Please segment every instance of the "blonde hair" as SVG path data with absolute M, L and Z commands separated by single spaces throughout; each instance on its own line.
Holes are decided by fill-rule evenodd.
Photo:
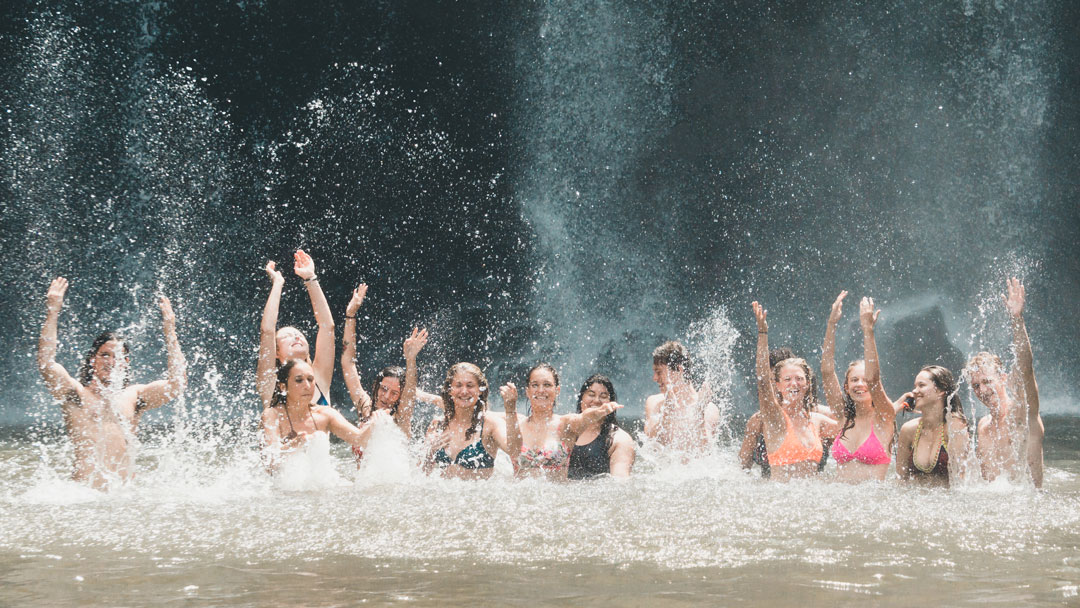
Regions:
M 812 370 L 808 364 L 804 359 L 796 357 L 792 357 L 779 361 L 773 368 L 773 376 L 774 382 L 778 382 L 780 378 L 780 371 L 783 367 L 792 366 L 801 368 L 805 373 L 807 380 L 807 391 L 803 399 L 803 406 L 808 412 L 812 410 L 816 404 L 816 399 L 813 389 L 816 386 Z

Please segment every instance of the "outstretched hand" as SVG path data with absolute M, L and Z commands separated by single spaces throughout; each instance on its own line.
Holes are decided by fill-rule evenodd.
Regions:
M 499 388 L 499 392 L 504 404 L 504 408 L 507 413 L 516 413 L 516 405 L 518 398 L 518 392 L 516 386 L 511 382 L 509 382 Z
M 623 405 L 613 401 L 611 402 L 606 402 L 599 406 L 586 410 L 583 414 L 590 424 L 601 420 L 608 415 L 615 411 L 624 407 Z
M 863 297 L 860 302 L 860 321 L 861 325 L 864 330 L 872 329 L 877 320 L 880 313 L 880 309 L 875 310 L 873 299 L 869 297 Z
M 425 346 L 428 340 L 428 333 L 426 329 L 419 329 L 414 326 L 411 336 L 405 340 L 403 346 L 404 356 L 406 360 L 413 360 L 421 349 Z
M 366 295 L 368 286 L 362 282 L 358 287 L 353 290 L 351 299 L 347 306 L 346 313 L 346 317 L 355 317 Z
M 768 330 L 766 318 L 768 311 L 756 301 L 751 303 L 757 323 L 758 331 L 765 334 Z
M 315 265 L 311 257 L 300 248 L 294 254 L 294 273 L 302 279 L 307 280 L 314 278 L 316 274 Z
M 842 303 L 848 292 L 845 290 L 839 294 L 832 305 L 828 322 L 830 325 L 834 325 L 838 322 L 842 315 Z
M 69 284 L 66 278 L 62 277 L 56 277 L 51 283 L 46 295 L 48 309 L 59 310 L 62 306 L 64 297 Z
M 266 264 L 265 270 L 272 283 L 276 285 L 284 283 L 284 279 L 281 273 L 276 268 L 276 263 L 271 260 Z
M 1021 281 L 1014 277 L 1010 277 L 1007 282 L 1007 294 L 1003 294 L 1003 300 L 1011 317 L 1017 318 L 1022 316 L 1025 303 L 1025 289 Z

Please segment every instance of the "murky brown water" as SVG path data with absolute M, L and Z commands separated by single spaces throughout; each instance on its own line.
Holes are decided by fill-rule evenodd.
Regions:
M 148 440 L 140 460 L 141 474 L 132 485 L 105 496 L 64 481 L 63 442 L 38 446 L 6 441 L 0 457 L 0 605 L 341 605 L 403 603 L 422 605 L 854 605 L 1064 605 L 1080 603 L 1080 419 L 1050 419 L 1046 489 L 978 483 L 953 491 L 912 489 L 891 482 L 853 487 L 817 481 L 784 485 L 762 482 L 739 471 L 730 452 L 688 467 L 645 458 L 633 479 L 557 485 L 500 478 L 480 484 L 429 479 L 408 468 L 385 466 L 356 474 L 343 447 L 332 445 L 330 457 L 338 475 L 304 479 L 303 490 L 288 490 L 259 473 L 253 450 Z

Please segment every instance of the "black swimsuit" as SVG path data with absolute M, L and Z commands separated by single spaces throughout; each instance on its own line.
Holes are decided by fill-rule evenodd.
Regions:
M 608 453 L 608 448 L 602 440 L 602 435 L 598 435 L 593 441 L 584 445 L 575 445 L 571 453 L 569 462 L 568 479 L 587 479 L 610 473 L 610 457 Z

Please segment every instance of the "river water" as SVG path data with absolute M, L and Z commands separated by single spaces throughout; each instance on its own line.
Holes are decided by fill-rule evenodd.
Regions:
M 357 471 L 345 446 L 334 443 L 327 459 L 311 458 L 313 472 L 272 479 L 260 472 L 251 434 L 234 430 L 195 437 L 162 428 L 145 436 L 135 481 L 108 494 L 95 492 L 66 480 L 66 441 L 34 430 L 10 429 L 0 448 L 0 605 L 129 605 L 146 603 L 236 605 L 477 604 L 486 605 L 843 605 L 867 602 L 884 606 L 983 604 L 1024 605 L 1076 604 L 1080 595 L 1080 419 L 1047 418 L 1047 471 L 1044 489 L 981 481 L 951 490 L 915 489 L 891 481 L 851 487 L 818 480 L 787 484 L 767 483 L 739 469 L 731 446 L 697 463 L 670 462 L 644 449 L 631 479 L 561 484 L 511 480 L 508 460 L 498 462 L 495 478 L 485 483 L 431 479 L 401 462 L 403 446 L 373 439 L 365 468 Z

